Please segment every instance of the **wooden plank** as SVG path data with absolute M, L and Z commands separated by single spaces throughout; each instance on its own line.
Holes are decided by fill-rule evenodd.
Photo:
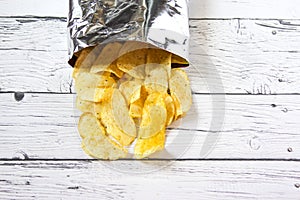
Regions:
M 265 159 L 300 159 L 300 136 L 299 129 L 300 101 L 298 96 L 284 95 L 259 96 L 255 95 L 194 95 L 194 103 L 192 109 L 184 119 L 172 125 L 172 129 L 168 131 L 168 137 L 166 145 L 166 151 L 156 154 L 151 158 L 180 158 L 184 159 L 199 158 Z M 0 94 L 0 108 L 2 112 L 0 119 L 0 159 L 18 158 L 23 159 L 85 159 L 90 158 L 83 153 L 80 147 L 80 138 L 77 132 L 76 121 L 80 113 L 74 109 L 73 101 L 76 96 L 69 94 L 26 94 L 21 101 L 14 101 L 14 94 Z
M 300 55 L 300 20 L 294 20 L 290 21 L 282 20 L 190 20 L 191 38 L 191 66 L 187 70 L 191 78 L 193 92 L 199 93 L 240 93 L 263 94 L 296 93 L 300 93 L 299 65 Z M 0 36 L 2 40 L 0 44 L 0 90 L 5 91 L 63 92 L 72 92 L 72 80 L 70 76 L 72 70 L 67 63 L 66 21 L 57 19 L 17 18 L 1 18 L 0 23 Z
M 10 162 L 0 161 L 0 191 L 1 199 L 83 199 L 175 199 L 242 199 L 266 199 L 275 200 L 282 199 L 295 200 L 299 198 L 300 194 L 300 189 L 298 186 L 300 178 L 300 162 L 286 162 L 278 161 L 274 162 L 258 161 L 187 161 L 181 162 L 155 161 L 134 162 L 130 161 L 106 162 L 95 162 L 73 161 L 61 162 L 57 161 L 17 162 Z M 122 166 L 119 170 L 114 167 L 118 165 Z
M 296 0 L 276 0 L 278 1 L 266 0 L 263 1 L 259 0 L 245 0 L 241 1 L 231 0 L 190 0 L 190 5 L 189 5 L 191 17 L 194 18 L 253 18 L 276 19 L 300 19 L 300 9 L 297 5 L 298 1 Z
M 300 9 L 297 0 L 277 0 L 276 2 L 271 0 L 245 0 L 241 1 L 229 0 L 190 0 L 189 9 L 190 7 L 190 17 L 193 18 L 270 18 L 277 19 L 275 18 L 288 19 L 300 19 Z M 22 16 L 26 15 L 41 16 L 45 16 L 66 17 L 68 13 L 68 0 L 60 1 L 62 0 L 43 0 L 42 2 L 37 0 L 28 0 L 24 1 L 18 0 L 11 0 L 9 1 L 1 1 L 0 4 L 1 8 L 0 12 L 0 16 Z

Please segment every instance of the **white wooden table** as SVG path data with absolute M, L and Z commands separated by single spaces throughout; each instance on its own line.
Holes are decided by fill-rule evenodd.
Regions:
M 181 130 L 171 129 L 168 138 L 176 137 L 181 140 L 172 144 L 179 147 L 185 146 L 188 138 L 192 136 L 194 141 L 188 150 L 176 160 L 158 155 L 147 161 L 124 160 L 113 162 L 96 161 L 85 155 L 80 147 L 80 139 L 77 134 L 73 104 L 74 95 L 72 87 L 71 70 L 67 63 L 66 20 L 68 0 L 0 0 L 0 184 L 0 199 L 275 199 L 300 199 L 300 20 L 300 9 L 299 0 L 194 0 L 190 2 L 191 58 L 192 67 L 187 69 L 191 79 L 195 105 L 189 119 L 195 118 L 199 119 L 197 127 L 191 127 L 187 122 Z M 209 154 L 203 157 L 200 153 L 207 135 L 220 134 L 217 143 Z M 211 129 L 212 113 L 223 113 L 222 108 L 214 105 L 221 105 L 225 107 L 223 124 L 219 133 Z

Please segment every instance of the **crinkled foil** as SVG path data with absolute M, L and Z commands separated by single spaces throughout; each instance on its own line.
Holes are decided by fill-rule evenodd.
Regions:
M 95 46 L 104 42 L 108 42 L 117 40 L 132 41 L 139 41 L 149 43 L 157 47 L 161 48 L 188 60 L 189 33 L 188 16 L 188 0 L 69 0 L 68 32 L 69 38 L 69 63 L 73 66 L 77 58 L 76 53 L 85 47 Z

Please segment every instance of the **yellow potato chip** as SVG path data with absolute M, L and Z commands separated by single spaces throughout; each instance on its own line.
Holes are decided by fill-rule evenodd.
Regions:
M 148 49 L 147 60 L 147 65 L 146 68 L 145 69 L 146 75 L 150 73 L 150 71 L 152 68 L 150 64 L 156 64 L 161 66 L 166 70 L 167 74 L 167 81 L 170 77 L 171 73 L 171 59 L 172 55 L 171 53 L 161 49 L 155 48 L 154 47 Z M 150 66 L 150 68 L 147 67 L 148 66 Z
M 124 97 L 127 103 L 127 105 L 131 104 L 131 103 L 136 101 L 140 98 L 142 83 L 143 83 L 142 81 L 138 79 L 133 79 L 135 80 L 126 81 L 120 84 L 119 89 L 122 94 Z
M 89 72 L 91 67 L 93 63 L 97 57 L 99 50 L 93 47 L 89 47 L 84 49 L 79 52 L 79 56 L 74 66 L 72 77 L 75 79 L 76 79 L 78 74 L 82 72 Z
M 130 117 L 128 107 L 124 98 L 120 91 L 117 89 L 115 89 L 112 94 L 112 96 L 110 106 L 112 117 L 116 123 L 119 128 L 126 134 L 133 137 L 136 137 L 137 133 L 136 134 L 136 129 L 135 124 L 132 118 Z
M 75 81 L 75 87 L 76 91 L 83 90 L 87 88 L 97 88 L 110 87 L 114 87 L 116 86 L 116 82 L 111 76 L 110 78 L 110 74 L 105 73 L 101 74 L 96 74 L 84 72 L 80 73 L 79 73 L 76 80 Z
M 121 43 L 115 42 L 111 42 L 113 43 L 109 43 L 104 47 L 99 55 L 93 64 L 90 71 L 91 73 L 106 72 L 110 72 L 114 74 L 119 78 L 122 77 L 123 73 L 124 72 L 117 68 L 116 61 L 118 57 L 120 49 L 121 49 L 122 45 Z
M 158 93 L 151 93 L 147 98 L 144 104 L 141 123 L 139 129 L 138 137 L 141 138 L 149 138 L 154 136 L 159 133 L 162 129 L 165 129 L 166 122 L 167 118 L 167 114 L 166 107 L 162 94 Z
M 162 129 L 159 133 L 152 137 L 144 139 L 140 138 L 138 138 L 134 149 L 135 158 L 140 159 L 147 157 L 152 154 L 163 149 L 165 144 L 165 129 Z
M 176 109 L 176 118 L 181 115 L 184 115 L 190 108 L 192 104 L 192 97 L 190 85 L 188 77 L 186 73 L 183 69 L 179 68 L 175 68 L 177 69 L 172 69 L 171 73 L 171 77 L 169 81 L 169 85 L 172 98 L 173 98 Z
M 175 107 L 172 97 L 168 94 L 167 93 L 164 97 L 164 99 L 166 106 L 167 113 L 166 126 L 169 126 L 173 121 L 175 114 L 176 110 L 175 112 Z
M 122 145 L 126 146 L 132 143 L 136 137 L 136 129 L 135 124 L 133 120 L 129 115 L 129 113 L 127 105 L 124 98 L 118 89 L 114 89 L 107 100 L 102 102 L 102 108 L 100 116 L 102 122 L 106 128 L 108 134 L 109 134 Z
M 172 63 L 176 64 L 187 65 L 189 64 L 186 60 L 181 57 L 177 55 L 173 54 L 172 57 Z
M 87 112 L 94 113 L 94 108 L 95 104 L 94 102 L 82 100 L 78 95 L 76 98 L 76 108 L 80 110 L 82 112 Z
M 113 160 L 126 157 L 127 153 L 127 150 L 123 148 L 119 145 L 107 137 L 104 128 L 94 115 L 90 113 L 86 113 L 82 114 L 79 121 L 78 128 L 80 135 L 82 138 L 82 147 L 86 152 L 87 153 L 93 157 L 101 159 L 106 159 Z
M 146 65 L 147 71 L 144 83 L 146 90 L 149 94 L 154 92 L 167 93 L 168 87 L 168 74 L 163 65 L 153 64 L 148 64 Z
M 129 113 L 132 118 L 141 118 L 142 116 L 143 109 L 145 100 L 146 100 L 148 94 L 147 93 L 144 87 L 142 85 L 140 93 L 140 98 L 134 102 L 131 103 L 129 109 Z M 139 126 L 139 122 L 141 121 L 136 119 L 135 122 L 135 124 Z
M 113 88 L 87 88 L 85 89 L 79 89 L 81 90 L 77 91 L 77 95 L 78 95 L 80 99 L 87 101 L 96 102 L 101 102 L 107 100 L 109 98 L 109 94 L 115 89 Z
M 77 94 L 80 98 L 82 100 L 94 102 L 100 102 L 106 99 L 108 94 L 113 90 L 113 87 L 116 87 L 116 83 L 114 79 L 107 74 L 95 74 L 84 72 L 78 74 L 77 78 L 75 81 L 75 87 Z
M 140 79 L 144 79 L 145 75 L 145 69 L 144 64 L 146 64 L 147 49 L 145 44 L 137 42 L 126 42 L 121 49 L 119 53 L 119 57 L 117 61 L 117 67 L 124 72 L 129 74 L 134 77 Z
M 105 116 L 101 119 L 102 122 L 106 128 L 107 133 L 114 138 L 117 142 L 123 146 L 127 146 L 131 144 L 135 139 L 135 137 L 131 136 L 130 136 L 126 134 L 121 130 L 117 126 L 114 122 L 109 120 L 110 119 Z M 101 116 L 103 116 L 102 114 Z
M 132 118 L 140 118 L 142 117 L 143 105 L 144 103 L 142 99 L 138 99 L 138 100 L 130 104 L 129 113 Z
M 180 103 L 176 96 L 173 94 L 171 94 L 172 99 L 174 103 L 175 111 L 174 117 L 174 121 L 183 116 L 184 114 L 182 110 L 181 104 Z
M 131 144 L 135 139 L 135 137 L 127 135 L 118 127 L 116 123 L 111 117 L 111 116 L 105 108 L 101 113 L 100 115 L 101 121 L 106 128 L 107 133 L 111 136 L 119 143 L 124 146 L 127 146 Z

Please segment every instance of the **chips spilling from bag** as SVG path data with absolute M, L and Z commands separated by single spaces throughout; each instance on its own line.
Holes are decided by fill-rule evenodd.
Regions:
M 190 85 L 188 77 L 186 73 L 182 68 L 171 68 L 172 61 L 176 62 L 179 58 L 164 50 L 151 47 L 143 43 L 135 42 L 115 42 L 107 44 L 104 48 L 84 49 L 80 54 L 74 67 L 73 76 L 75 80 L 75 88 L 77 93 L 76 106 L 79 110 L 83 112 L 79 120 L 78 128 L 82 141 L 82 147 L 86 153 L 95 158 L 113 160 L 127 157 L 128 153 L 127 149 L 136 140 L 134 151 L 135 158 L 139 159 L 147 157 L 156 152 L 164 149 L 166 136 L 166 127 L 179 118 L 184 116 L 188 111 L 192 104 L 192 97 Z

